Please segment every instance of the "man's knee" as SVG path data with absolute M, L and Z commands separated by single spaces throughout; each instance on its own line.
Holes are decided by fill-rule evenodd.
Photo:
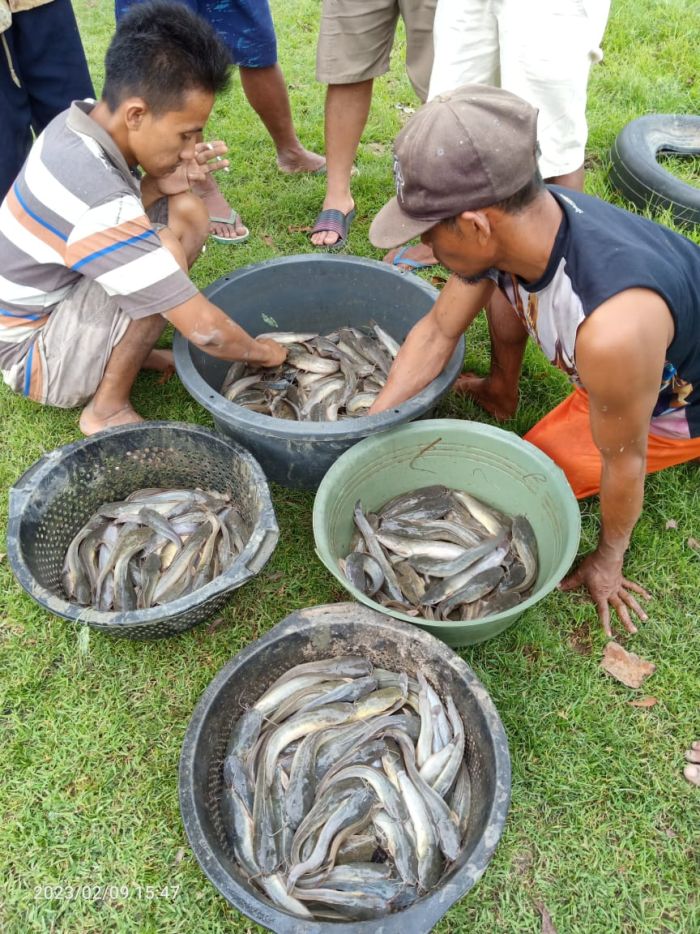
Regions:
M 191 256 L 198 254 L 207 238 L 209 230 L 209 218 L 207 208 L 201 198 L 190 192 L 185 192 L 168 198 L 168 227 L 174 234 L 181 244 L 186 244 L 185 252 Z
M 188 271 L 189 266 L 187 257 L 181 241 L 169 227 L 164 227 L 157 232 L 162 244 L 173 256 L 182 269 Z

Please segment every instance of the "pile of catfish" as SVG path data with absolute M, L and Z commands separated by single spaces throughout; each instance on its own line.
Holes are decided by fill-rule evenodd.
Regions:
M 371 920 L 406 907 L 439 884 L 448 864 L 459 856 L 467 830 L 471 803 L 471 782 L 465 759 L 465 726 L 449 693 L 441 699 L 422 671 L 415 677 L 376 667 L 360 656 L 342 656 L 297 665 L 279 678 L 235 723 L 226 750 L 220 808 L 226 834 L 238 864 L 251 883 L 282 909 L 306 919 L 341 921 Z
M 357 502 L 354 511 L 355 532 L 349 554 L 338 562 L 342 573 L 357 588 L 384 606 L 433 621 L 469 621 L 514 608 L 529 595 L 538 577 L 538 551 L 534 532 L 528 520 L 521 515 L 510 518 L 464 491 L 434 485 L 396 496 L 374 513 L 364 513 L 361 502 Z
M 198 590 L 230 567 L 249 539 L 249 532 L 243 518 L 228 495 L 214 491 L 153 488 L 134 491 L 123 501 L 102 504 L 72 540 L 65 557 L 61 581 L 68 600 L 104 611 L 130 611 L 167 603 Z
M 375 322 L 363 329 L 344 327 L 324 336 L 312 333 L 274 332 L 258 336 L 273 339 L 287 347 L 287 360 L 282 365 L 272 368 L 255 367 L 238 361 L 230 367 L 220 391 L 225 398 L 258 413 L 295 421 L 335 421 L 365 415 L 384 385 L 392 363 L 399 350 L 399 344 Z

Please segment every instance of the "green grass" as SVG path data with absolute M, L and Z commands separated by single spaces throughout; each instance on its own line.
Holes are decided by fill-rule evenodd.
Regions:
M 484 879 L 438 926 L 440 932 L 539 932 L 539 904 L 545 905 L 560 933 L 698 932 L 697 867 L 698 794 L 681 777 L 683 749 L 700 734 L 700 652 L 697 635 L 700 615 L 700 554 L 686 545 L 688 537 L 700 538 L 700 470 L 689 464 L 651 477 L 627 562 L 628 575 L 653 591 L 649 620 L 635 637 L 621 640 L 659 667 L 639 693 L 610 680 L 598 667 L 605 640 L 592 608 L 579 596 L 553 593 L 507 634 L 461 653 L 486 685 L 506 725 L 513 765 L 512 805 L 504 836 Z M 228 659 L 294 609 L 345 598 L 335 581 L 314 557 L 311 528 L 312 495 L 272 489 L 281 531 L 280 545 L 259 577 L 238 591 L 215 628 L 205 624 L 174 640 L 138 645 L 78 629 L 41 611 L 14 581 L 6 560 L 0 563 L 0 638 L 3 674 L 0 690 L 3 748 L 0 760 L 0 929 L 9 934 L 35 932 L 213 934 L 259 930 L 227 904 L 205 879 L 188 847 L 178 811 L 177 772 L 181 742 L 193 707 L 207 684 Z M 614 200 L 606 179 L 608 148 L 625 121 L 647 112 L 698 113 L 698 17 L 696 0 L 616 0 L 604 44 L 606 60 L 592 72 L 589 100 L 588 191 Z M 324 195 L 323 178 L 285 177 L 277 172 L 271 143 L 236 82 L 212 114 L 211 136 L 229 140 L 233 166 L 221 184 L 253 232 L 248 244 L 231 248 L 211 242 L 193 277 L 202 287 L 234 267 L 308 249 L 304 235 L 287 228 L 311 223 Z M 367 240 L 368 221 L 392 191 L 390 143 L 405 118 L 394 104 L 416 105 L 401 66 L 404 42 L 398 41 L 390 75 L 377 82 L 373 107 L 357 160 L 360 173 L 353 185 L 359 211 L 350 238 L 351 252 L 380 259 Z M 300 135 L 307 146 L 322 148 L 324 89 L 314 82 L 313 63 L 319 4 L 313 0 L 274 2 L 282 62 Z M 79 437 L 77 411 L 43 410 L 0 387 L 3 438 L 0 447 L 0 515 L 5 518 L 8 486 L 43 453 Z M 567 381 L 529 347 L 518 415 L 509 427 L 523 432 L 567 393 Z M 211 423 L 176 380 L 162 387 L 148 374 L 139 378 L 134 399 L 143 415 Z M 102 81 L 102 57 L 112 29 L 112 6 L 104 0 L 77 0 L 76 7 L 96 84 Z M 128 886 L 105 901 L 45 899 L 43 885 Z M 485 369 L 489 352 L 483 321 L 469 334 L 467 363 Z M 597 504 L 584 503 L 581 552 L 595 544 L 598 526 Z M 439 414 L 481 419 L 484 415 L 461 400 L 447 399 Z M 647 693 L 659 699 L 650 711 L 629 706 L 631 698 Z M 170 897 L 145 898 L 147 885 L 172 887 Z

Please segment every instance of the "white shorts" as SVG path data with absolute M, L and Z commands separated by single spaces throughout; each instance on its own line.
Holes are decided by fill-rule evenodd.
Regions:
M 476 83 L 501 87 L 520 96 L 539 109 L 538 138 L 541 150 L 540 169 L 544 178 L 568 174 L 583 165 L 587 137 L 586 96 L 590 65 L 602 59 L 600 45 L 609 14 L 610 0 L 438 0 L 434 24 L 434 61 L 428 99 L 465 84 Z

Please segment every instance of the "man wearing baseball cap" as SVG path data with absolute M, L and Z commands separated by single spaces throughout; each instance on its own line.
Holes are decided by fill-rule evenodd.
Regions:
M 442 370 L 460 337 L 486 306 L 491 340 L 491 369 L 486 379 L 464 373 L 454 386 L 499 419 L 511 418 L 517 407 L 520 370 L 528 334 L 575 385 L 574 392 L 525 435 L 563 468 L 578 499 L 599 493 L 602 523 L 598 546 L 561 585 L 566 591 L 584 584 L 595 604 L 606 634 L 611 635 L 611 606 L 629 632 L 637 631 L 631 617 L 647 618 L 633 594 L 650 595 L 623 576 L 623 558 L 642 507 L 645 474 L 700 457 L 700 248 L 676 232 L 589 196 L 543 183 L 537 169 L 536 110 L 512 93 L 486 86 L 467 85 L 433 100 L 412 117 L 395 141 L 396 195 L 380 212 L 370 227 L 370 239 L 376 247 L 392 248 L 419 235 L 452 274 L 431 311 L 411 330 L 370 413 L 381 412 L 416 394 Z

